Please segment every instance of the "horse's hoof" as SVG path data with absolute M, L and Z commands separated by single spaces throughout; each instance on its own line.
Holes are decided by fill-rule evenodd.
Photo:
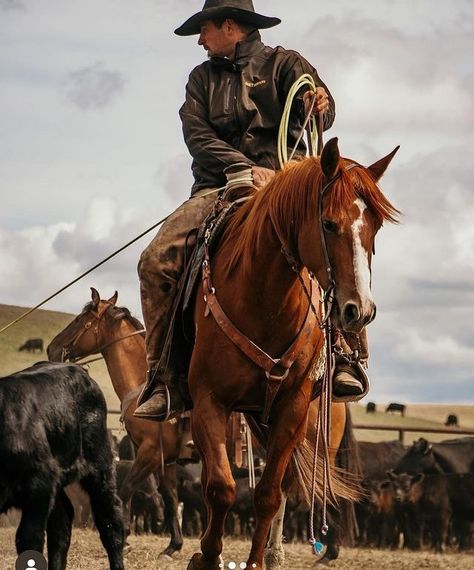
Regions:
M 163 561 L 172 561 L 173 559 L 172 555 L 169 554 L 165 552 L 161 552 L 159 556 L 159 559 Z
M 187 570 L 223 570 L 225 567 L 222 557 L 220 556 L 217 562 L 209 564 L 204 561 L 202 553 L 195 553 L 192 557 L 187 567 Z
M 198 565 L 202 557 L 202 554 L 196 553 L 192 556 L 192 557 L 187 567 L 187 570 L 197 570 L 198 568 L 197 563 Z

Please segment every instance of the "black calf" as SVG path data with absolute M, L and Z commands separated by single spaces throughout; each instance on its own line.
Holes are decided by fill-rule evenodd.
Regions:
M 14 507 L 23 510 L 16 536 L 17 553 L 27 550 L 43 551 L 46 530 L 48 553 L 48 570 L 62 570 L 66 568 L 66 559 L 70 542 L 73 511 L 71 503 L 64 491 L 64 487 L 76 481 L 89 495 L 94 518 L 112 570 L 124 570 L 122 555 L 124 535 L 120 501 L 116 493 L 114 463 L 106 428 L 106 404 L 101 390 L 83 368 L 75 365 L 40 362 L 31 367 L 7 377 L 0 378 L 0 507 L 0 513 Z

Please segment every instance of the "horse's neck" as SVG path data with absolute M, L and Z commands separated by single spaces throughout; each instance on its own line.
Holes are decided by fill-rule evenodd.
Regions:
M 126 336 L 136 331 L 131 324 L 122 319 L 119 326 L 115 327 L 113 335 L 110 339 L 111 344 L 106 348 L 102 352 L 115 392 L 121 401 L 130 392 L 136 388 L 146 380 L 146 360 L 145 341 L 141 335 Z
M 292 270 L 288 261 L 281 252 L 282 245 L 273 228 L 272 222 L 268 220 L 260 237 L 259 249 L 252 257 L 248 274 L 239 263 L 235 268 L 230 282 L 224 274 L 217 279 L 217 289 L 219 297 L 227 292 L 230 302 L 224 302 L 227 311 L 232 306 L 230 317 L 237 315 L 240 322 L 242 315 L 248 315 L 252 323 L 252 328 L 257 334 L 257 329 L 261 328 L 261 333 L 266 336 L 270 335 L 287 336 L 286 330 L 299 326 L 306 312 L 308 303 L 296 273 Z M 229 251 L 222 250 L 222 260 L 228 257 Z M 226 242 L 226 248 L 232 249 L 232 240 Z M 240 238 L 236 233 L 235 240 Z M 266 315 L 265 320 L 260 317 Z

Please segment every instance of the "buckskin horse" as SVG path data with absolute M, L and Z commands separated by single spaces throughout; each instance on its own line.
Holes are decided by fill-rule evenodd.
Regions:
M 193 408 L 191 415 L 193 438 L 203 462 L 202 485 L 209 516 L 207 527 L 201 539 L 201 552 L 193 555 L 187 570 L 217 570 L 222 568 L 223 533 L 225 517 L 235 498 L 235 485 L 225 447 L 226 425 L 232 410 L 245 411 L 253 426 L 265 424 L 266 466 L 255 491 L 256 526 L 246 567 L 262 570 L 265 545 L 272 521 L 281 504 L 285 472 L 295 468 L 294 454 L 306 432 L 308 410 L 313 391 L 312 370 L 326 342 L 309 298 L 316 288 L 309 279 L 313 274 L 322 288 L 333 293 L 332 320 L 335 326 L 348 332 L 357 333 L 375 318 L 375 306 L 370 292 L 371 262 L 375 236 L 384 221 L 396 222 L 397 211 L 378 188 L 377 183 L 398 149 L 367 168 L 351 160 L 340 157 L 337 138 L 325 144 L 320 160 L 312 157 L 289 165 L 264 188 L 237 209 L 225 230 L 213 258 L 206 256 L 203 265 L 203 279 L 198 289 L 194 311 L 195 341 L 190 362 L 188 379 Z M 336 497 L 351 498 L 351 490 L 343 485 L 338 474 L 331 471 L 331 485 Z M 318 483 L 321 490 L 321 477 L 318 471 Z
M 117 292 L 109 300 L 101 300 L 98 291 L 91 287 L 92 294 L 91 300 L 69 325 L 53 339 L 47 348 L 48 358 L 53 361 L 76 360 L 84 356 L 101 353 L 105 360 L 114 389 L 121 402 L 121 412 L 126 430 L 137 448 L 137 452 L 131 471 L 119 490 L 119 494 L 124 506 L 124 521 L 129 533 L 130 519 L 130 500 L 134 492 L 150 474 L 158 474 L 159 489 L 165 505 L 165 519 L 171 535 L 170 543 L 160 555 L 170 557 L 182 548 L 183 538 L 178 519 L 178 505 L 176 471 L 176 464 L 183 441 L 184 433 L 181 424 L 176 421 L 161 424 L 133 417 L 138 396 L 146 376 L 146 355 L 143 326 L 138 320 L 132 317 L 128 309 L 116 306 Z

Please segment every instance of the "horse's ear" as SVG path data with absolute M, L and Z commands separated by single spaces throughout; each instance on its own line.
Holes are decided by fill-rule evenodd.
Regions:
M 112 304 L 110 305 L 115 305 L 117 301 L 118 297 L 118 293 L 116 290 L 114 294 L 109 300 L 108 298 L 108 303 Z
M 91 287 L 91 296 L 93 304 L 97 307 L 99 304 L 100 300 L 100 296 L 97 290 L 93 287 Z
M 399 144 L 394 150 L 385 157 L 379 160 L 367 168 L 371 173 L 374 177 L 377 182 L 381 177 L 382 177 L 390 163 L 393 158 L 401 146 Z
M 336 137 L 329 140 L 325 145 L 322 152 L 321 157 L 321 166 L 324 176 L 328 179 L 333 178 L 337 171 L 340 159 L 340 155 L 338 145 L 338 138 Z

